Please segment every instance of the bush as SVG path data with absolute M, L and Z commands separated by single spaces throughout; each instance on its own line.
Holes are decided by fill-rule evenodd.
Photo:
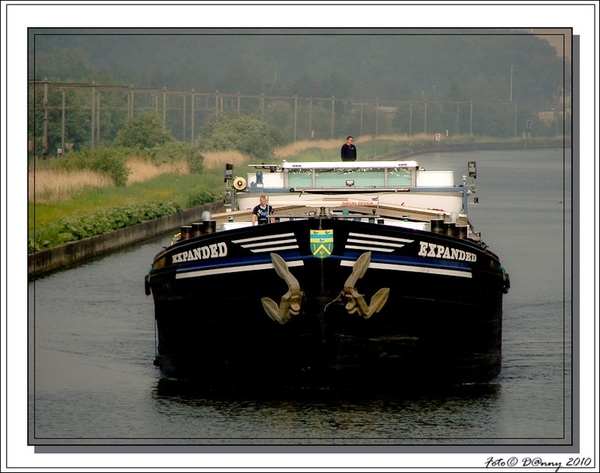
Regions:
M 191 195 L 188 200 L 187 206 L 192 207 L 202 205 L 209 203 L 215 202 L 223 198 L 223 196 L 209 191 L 201 191 Z
M 79 151 L 74 151 L 67 154 L 62 158 L 53 164 L 54 168 L 65 171 L 89 170 L 106 175 L 113 179 L 115 185 L 122 186 L 126 185 L 130 170 L 127 165 L 127 160 L 131 151 L 120 148 L 101 148 L 97 149 L 86 149 Z
M 201 135 L 200 148 L 206 151 L 222 151 L 235 150 L 247 155 L 263 160 L 271 159 L 274 155 L 274 148 L 283 144 L 284 138 L 282 133 L 276 132 L 274 128 L 259 118 L 231 112 L 220 114 L 215 121 L 207 123 L 204 127 Z
M 120 147 L 145 149 L 162 145 L 175 140 L 169 131 L 163 129 L 162 119 L 156 112 L 147 112 L 128 119 L 123 127 L 118 133 L 113 144 Z
M 204 168 L 204 158 L 200 153 L 200 149 L 195 145 L 190 143 L 175 141 L 148 150 L 149 153 L 153 162 L 158 165 L 165 163 L 174 163 L 178 161 L 188 162 L 190 173 L 200 174 Z

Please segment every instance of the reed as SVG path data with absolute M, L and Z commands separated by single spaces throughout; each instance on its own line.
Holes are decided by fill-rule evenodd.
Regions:
M 279 159 L 283 159 L 300 154 L 312 149 L 319 150 L 338 150 L 346 140 L 332 139 L 330 140 L 310 140 L 298 141 L 276 149 L 275 152 L 275 157 Z M 381 143 L 385 144 L 387 142 L 406 143 L 431 140 L 430 136 L 423 134 L 411 135 L 413 136 L 403 135 L 380 135 L 376 137 L 365 135 L 355 138 L 355 142 L 356 146 L 363 145 L 369 143 L 369 146 L 374 145 L 377 149 L 377 143 Z
M 300 153 L 309 149 L 334 149 L 341 146 L 340 140 L 307 140 L 305 141 L 298 141 L 276 149 L 275 154 L 275 158 L 283 159 Z
M 204 158 L 204 166 L 208 169 L 220 168 L 224 168 L 225 164 L 232 164 L 235 166 L 239 166 L 247 161 L 248 157 L 238 151 L 219 151 L 217 152 L 203 152 L 202 154 Z
M 90 171 L 76 171 L 72 172 L 58 171 L 50 169 L 39 169 L 35 171 L 29 171 L 28 178 L 28 198 L 29 202 L 43 203 L 50 203 L 68 200 L 82 193 L 87 189 L 97 187 L 109 187 L 114 185 L 113 180 L 109 177 L 102 174 Z
M 183 160 L 173 163 L 163 163 L 157 165 L 147 160 L 140 158 L 132 158 L 126 163 L 130 171 L 127 183 L 128 186 L 137 182 L 144 182 L 164 174 L 190 174 L 189 165 Z
M 29 202 L 46 203 L 58 202 L 71 199 L 92 188 L 107 187 L 115 186 L 113 180 L 104 174 L 86 170 L 68 172 L 49 168 L 43 168 L 29 171 L 28 180 L 28 198 Z M 172 163 L 164 163 L 157 165 L 145 159 L 134 157 L 129 160 L 127 165 L 130 170 L 130 174 L 127 181 L 128 186 L 134 183 L 147 181 L 165 174 L 190 174 L 188 163 L 183 161 Z

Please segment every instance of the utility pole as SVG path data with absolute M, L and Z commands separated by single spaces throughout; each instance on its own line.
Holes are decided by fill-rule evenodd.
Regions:
M 96 102 L 95 91 L 95 87 L 92 87 L 91 92 L 91 148 L 94 149 L 95 147 L 95 129 L 96 131 L 95 123 L 96 113 L 95 108 Z
M 334 136 L 335 118 L 335 100 L 334 96 L 332 96 L 331 101 L 331 137 L 333 140 Z
M 510 73 L 510 93 L 509 100 L 512 104 L 513 98 L 513 64 L 511 64 Z
M 294 142 L 298 141 L 297 140 L 297 125 L 298 105 L 298 97 L 296 94 L 294 97 Z
M 378 98 L 376 98 L 375 107 L 375 131 L 375 137 L 379 136 L 378 135 L 378 130 L 379 112 L 379 103 Z
M 47 79 L 45 79 L 44 88 L 44 98 L 43 102 L 44 110 L 43 133 L 42 154 L 44 159 L 46 159 L 48 152 L 48 119 L 49 121 L 48 114 L 48 84 Z
M 163 94 L 162 92 L 163 98 L 163 130 L 166 130 L 166 108 L 167 104 L 166 99 L 166 87 L 163 87 Z
M 191 102 L 191 140 L 192 144 L 194 142 L 195 124 L 195 89 L 192 89 Z

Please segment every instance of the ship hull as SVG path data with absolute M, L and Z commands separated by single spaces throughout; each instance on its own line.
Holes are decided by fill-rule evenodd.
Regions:
M 158 343 L 156 363 L 167 377 L 224 385 L 289 385 L 350 383 L 427 384 L 491 381 L 501 371 L 502 299 L 506 284 L 497 257 L 469 240 L 417 230 L 341 220 L 306 219 L 203 235 L 171 246 L 157 256 L 147 282 L 154 299 Z M 313 232 L 331 232 L 324 252 L 311 240 Z M 360 257 L 364 274 L 356 273 Z M 265 300 L 273 307 L 270 314 Z M 363 311 L 356 309 L 362 303 Z

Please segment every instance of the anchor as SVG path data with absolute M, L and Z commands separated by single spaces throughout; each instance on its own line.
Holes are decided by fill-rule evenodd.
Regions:
M 271 258 L 274 268 L 277 273 L 288 285 L 288 290 L 281 298 L 279 307 L 272 299 L 264 296 L 261 300 L 263 307 L 269 317 L 273 320 L 278 322 L 283 325 L 291 320 L 293 316 L 297 316 L 300 312 L 303 295 L 298 281 L 290 272 L 283 258 L 275 253 L 271 253 Z
M 370 318 L 373 314 L 378 313 L 383 307 L 387 301 L 390 289 L 388 288 L 383 288 L 377 291 L 371 299 L 369 306 L 362 295 L 356 290 L 355 285 L 358 280 L 363 277 L 367 270 L 371 259 L 371 252 L 365 252 L 357 259 L 353 266 L 353 270 L 350 276 L 346 280 L 342 294 L 347 300 L 345 307 L 349 314 L 353 314 L 357 313 L 361 316 L 366 319 Z

